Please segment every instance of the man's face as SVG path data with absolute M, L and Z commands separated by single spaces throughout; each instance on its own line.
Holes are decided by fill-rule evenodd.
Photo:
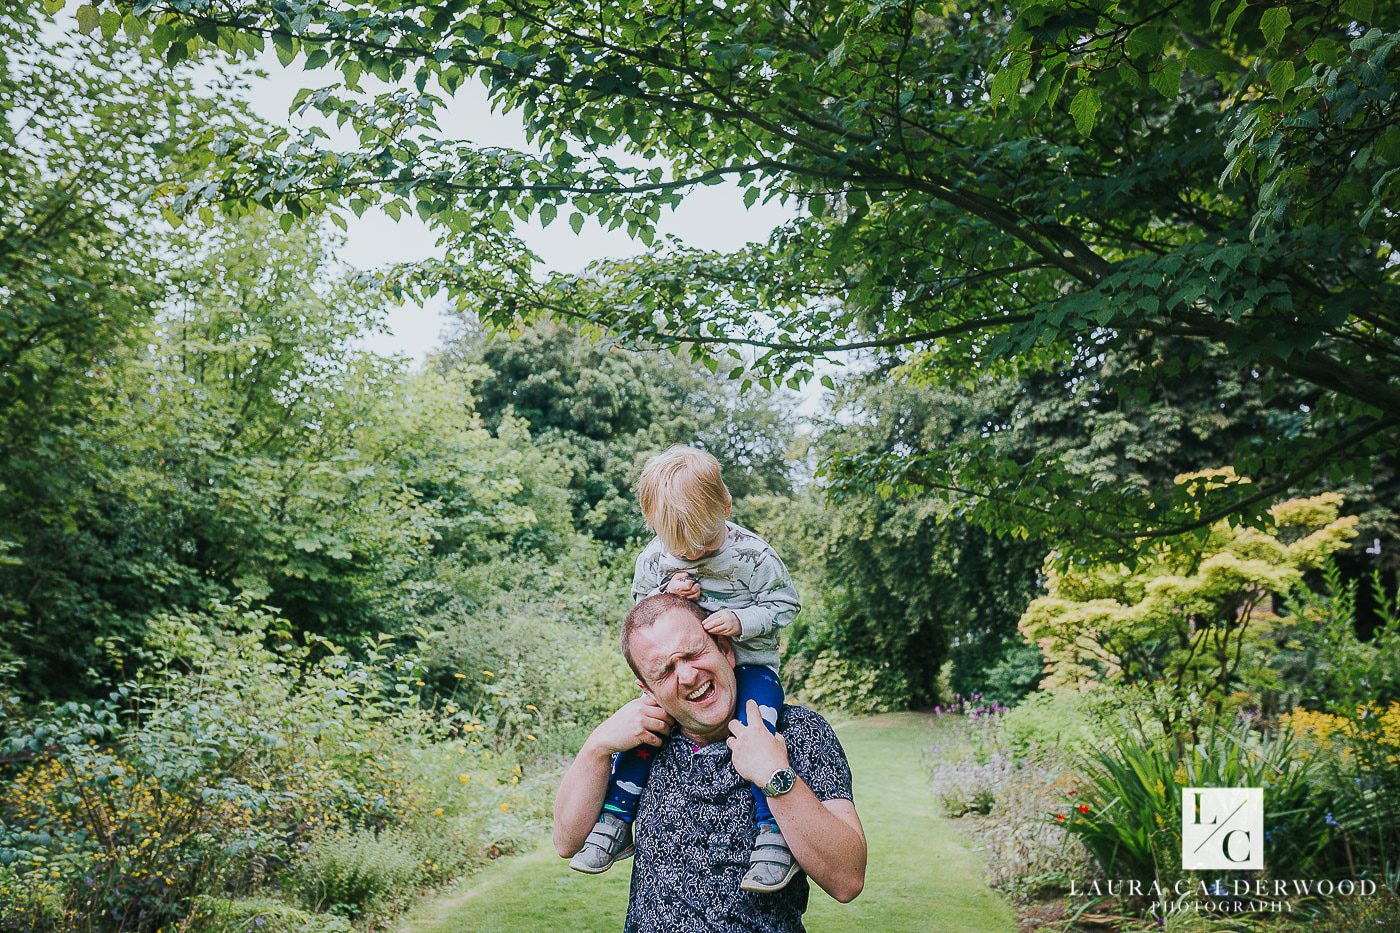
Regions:
M 733 651 L 726 638 L 721 640 L 723 647 L 703 629 L 698 619 L 684 610 L 671 610 L 661 615 L 651 626 L 635 632 L 631 637 L 631 652 L 650 694 L 689 737 L 709 739 L 726 730 L 733 716 L 736 697 Z

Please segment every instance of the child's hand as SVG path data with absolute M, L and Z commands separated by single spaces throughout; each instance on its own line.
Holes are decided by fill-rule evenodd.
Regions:
M 725 636 L 733 638 L 739 636 L 742 632 L 741 622 L 735 613 L 730 610 L 723 610 L 707 617 L 702 623 L 703 628 L 712 635 Z
M 665 589 L 666 593 L 682 596 L 684 598 L 699 601 L 701 594 L 701 588 L 699 583 L 684 572 L 676 574 L 669 580 Z

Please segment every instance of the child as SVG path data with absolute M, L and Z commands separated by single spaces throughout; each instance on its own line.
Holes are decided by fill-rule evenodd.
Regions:
M 733 506 L 716 458 L 700 449 L 678 445 L 647 461 L 638 483 L 638 498 L 646 523 L 656 537 L 637 558 L 632 589 L 634 601 L 666 591 L 697 601 L 710 614 L 703 624 L 708 633 L 730 637 L 736 657 L 737 715 L 744 722 L 748 699 L 757 701 L 767 728 L 773 732 L 784 698 L 778 676 L 780 628 L 793 620 L 800 608 L 799 597 L 780 558 L 764 540 L 727 520 Z M 599 821 L 570 865 L 577 870 L 597 874 L 631 853 L 631 824 L 650 768 L 651 750 L 644 745 L 614 758 L 611 782 Z M 799 870 L 760 789 L 752 786 L 758 833 L 741 889 L 766 893 L 783 889 Z

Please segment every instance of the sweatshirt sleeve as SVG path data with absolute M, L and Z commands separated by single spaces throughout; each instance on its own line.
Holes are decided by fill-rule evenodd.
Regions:
M 660 563 L 659 556 L 651 547 L 647 547 L 638 557 L 635 564 L 631 593 L 634 603 L 646 597 L 660 593 L 664 584 L 660 571 Z
M 794 584 L 782 561 L 771 548 L 766 548 L 763 556 L 749 582 L 749 588 L 755 602 L 751 607 L 733 610 L 741 625 L 740 641 L 769 633 L 788 624 L 795 618 L 801 607 L 800 600 Z

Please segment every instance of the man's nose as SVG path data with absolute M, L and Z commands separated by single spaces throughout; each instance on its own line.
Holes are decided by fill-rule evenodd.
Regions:
M 677 670 L 677 677 L 683 693 L 688 692 L 705 680 L 707 676 L 703 670 L 692 664 L 682 663 Z

